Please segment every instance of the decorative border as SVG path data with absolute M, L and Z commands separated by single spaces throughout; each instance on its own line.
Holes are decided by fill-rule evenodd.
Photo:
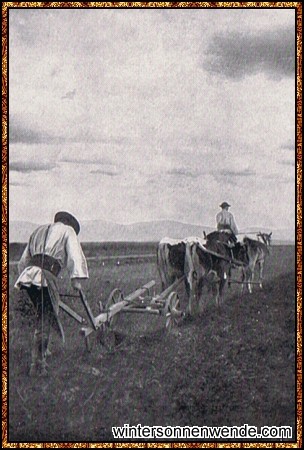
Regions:
M 2 444 L 3 448 L 223 448 L 302 448 L 302 443 L 302 295 L 302 3 L 298 2 L 2 2 L 2 9 Z M 35 7 L 46 8 L 173 8 L 246 8 L 295 8 L 297 16 L 297 78 L 296 82 L 297 148 L 296 194 L 297 212 L 296 232 L 297 236 L 296 248 L 297 268 L 297 400 L 297 443 L 230 443 L 226 444 L 218 443 L 125 443 L 11 443 L 7 442 L 7 291 L 7 273 L 8 217 L 7 213 L 8 203 L 8 150 L 7 141 L 8 89 L 7 72 L 8 55 L 7 51 L 8 35 L 7 19 L 8 15 L 8 8 L 31 8 Z

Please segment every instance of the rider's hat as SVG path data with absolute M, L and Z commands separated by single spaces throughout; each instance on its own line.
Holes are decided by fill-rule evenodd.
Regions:
M 230 207 L 231 205 L 226 202 L 224 202 L 218 206 L 222 207 L 220 208 Z

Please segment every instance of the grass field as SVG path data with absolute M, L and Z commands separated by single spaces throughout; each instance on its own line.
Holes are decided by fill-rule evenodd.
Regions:
M 184 322 L 175 334 L 167 336 L 164 331 L 164 318 L 125 314 L 118 326 L 124 331 L 125 338 L 113 353 L 107 353 L 98 345 L 91 354 L 86 352 L 83 339 L 79 334 L 79 325 L 67 316 L 62 315 L 67 341 L 64 349 L 57 336 L 53 336 L 50 361 L 50 376 L 45 379 L 29 378 L 30 344 L 33 327 L 31 319 L 22 316 L 18 308 L 26 297 L 12 287 L 18 274 L 16 265 L 11 264 L 9 274 L 9 441 L 63 441 L 92 441 L 103 442 L 112 440 L 111 427 L 125 424 L 160 425 L 249 425 L 260 426 L 287 425 L 295 427 L 295 263 L 294 246 L 273 247 L 266 264 L 264 288 L 261 292 L 256 285 L 252 295 L 240 295 L 240 285 L 235 285 L 226 291 L 225 302 L 219 311 L 210 300 L 203 315 Z M 112 289 L 119 286 L 126 295 L 153 278 L 157 282 L 156 291 L 161 289 L 154 258 L 140 258 L 140 254 L 149 254 L 155 252 L 155 244 L 88 244 L 85 251 L 88 256 L 138 255 L 138 259 L 124 259 L 118 266 L 116 260 L 108 260 L 103 266 L 98 259 L 89 259 L 90 280 L 86 282 L 85 291 L 94 313 L 98 313 L 98 301 L 106 299 Z M 18 259 L 22 250 L 16 247 L 10 254 L 10 259 Z M 74 299 L 65 301 L 82 313 L 81 306 Z M 61 281 L 61 292 L 70 292 L 64 277 Z M 183 287 L 179 293 L 183 297 Z

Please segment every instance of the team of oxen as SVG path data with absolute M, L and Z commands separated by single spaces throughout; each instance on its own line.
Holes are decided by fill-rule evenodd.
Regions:
M 213 293 L 217 306 L 221 304 L 226 283 L 230 284 L 234 282 L 241 283 L 242 292 L 246 287 L 251 294 L 254 281 L 255 267 L 259 268 L 259 277 L 258 284 L 262 289 L 264 263 L 269 251 L 272 233 L 257 233 L 257 240 L 245 236 L 242 242 L 233 242 L 229 233 L 216 231 L 206 235 L 204 239 L 196 238 L 188 238 L 181 240 L 165 238 L 159 242 L 157 254 L 157 262 L 163 290 L 170 286 L 175 280 L 184 277 L 185 287 L 188 300 L 188 312 L 191 316 L 197 311 L 198 305 L 204 303 L 203 294 L 204 288 Z M 232 268 L 237 269 L 240 274 L 240 281 L 231 280 Z

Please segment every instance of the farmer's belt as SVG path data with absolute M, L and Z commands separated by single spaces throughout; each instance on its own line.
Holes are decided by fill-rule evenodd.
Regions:
M 34 265 L 48 271 L 52 273 L 53 275 L 58 276 L 59 273 L 61 269 L 61 266 L 58 260 L 48 255 L 39 254 L 35 254 L 31 259 L 29 265 Z

